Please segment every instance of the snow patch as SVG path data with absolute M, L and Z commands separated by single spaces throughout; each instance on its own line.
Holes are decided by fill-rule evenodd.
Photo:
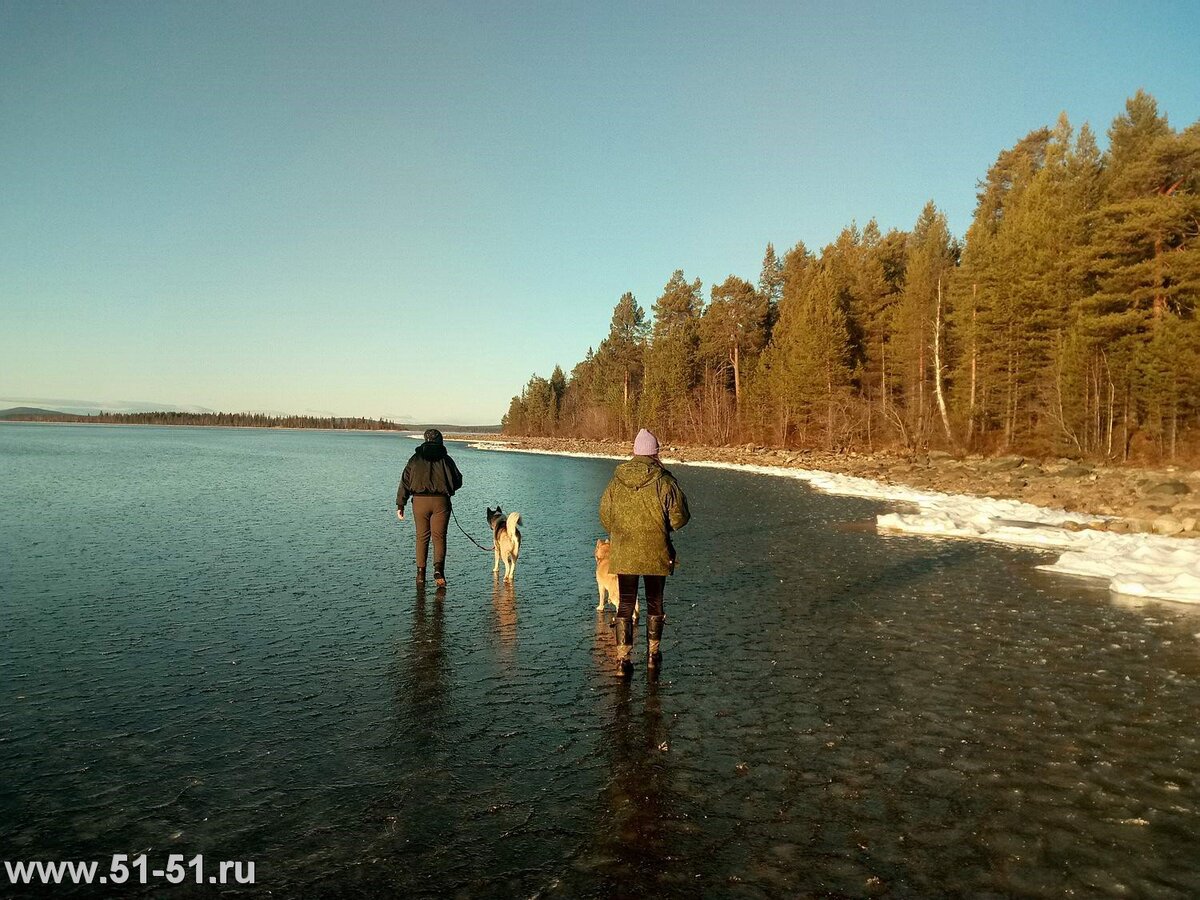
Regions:
M 469 448 L 490 451 L 511 452 L 584 458 L 613 459 L 628 459 L 627 455 L 621 456 L 617 455 L 597 454 L 578 452 L 563 452 L 540 449 L 524 448 L 508 442 L 498 441 L 475 441 L 468 443 Z

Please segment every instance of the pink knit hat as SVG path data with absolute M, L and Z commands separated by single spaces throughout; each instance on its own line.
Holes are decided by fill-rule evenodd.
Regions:
M 643 428 L 638 432 L 633 445 L 633 455 L 653 457 L 658 455 L 659 451 L 659 446 L 657 438 L 649 431 Z

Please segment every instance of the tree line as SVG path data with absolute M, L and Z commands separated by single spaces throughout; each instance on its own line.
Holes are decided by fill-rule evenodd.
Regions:
M 414 427 L 385 420 L 356 417 L 275 416 L 252 413 L 198 413 L 158 411 L 154 412 L 122 413 L 101 412 L 93 415 L 79 415 L 64 413 L 41 413 L 17 414 L 6 417 L 9 421 L 159 425 L 247 427 L 278 428 L 339 429 L 392 431 L 410 431 Z
M 1200 441 L 1200 122 L 1175 131 L 1150 95 L 1139 90 L 1110 125 L 1105 151 L 1087 124 L 1075 131 L 1064 112 L 1053 127 L 1038 128 L 1001 153 L 979 183 L 973 220 L 962 240 L 950 233 L 944 214 L 930 201 L 909 231 L 851 224 L 818 253 L 799 243 L 781 255 L 768 243 L 757 284 L 733 274 L 704 294 L 701 283 L 675 271 L 648 313 L 629 292 L 614 307 L 608 335 L 566 374 L 557 366 L 548 379 L 535 374 L 510 404 L 502 426 L 510 434 L 624 439 L 643 425 L 667 441 L 716 444 L 750 441 L 784 447 L 949 449 L 957 451 L 1056 454 L 1113 459 L 1165 460 L 1197 456 Z

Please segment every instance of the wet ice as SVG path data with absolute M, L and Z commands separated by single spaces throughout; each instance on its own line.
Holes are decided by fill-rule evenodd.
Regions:
M 7 629 L 0 636 L 0 840 L 31 858 L 100 858 L 129 847 L 259 860 L 260 880 L 281 895 L 529 896 L 1036 895 L 1124 893 L 1185 898 L 1200 891 L 1193 844 L 1200 799 L 1200 664 L 1195 657 L 1196 608 L 1109 593 L 1103 583 L 1036 571 L 1041 552 L 998 544 L 839 528 L 892 510 L 890 500 L 818 493 L 803 482 L 712 468 L 678 467 L 695 517 L 678 541 L 684 564 L 668 585 L 663 679 L 646 682 L 642 631 L 631 684 L 611 678 L 611 631 L 594 610 L 595 503 L 612 461 L 452 450 L 469 480 L 455 507 L 461 524 L 482 534 L 487 504 L 531 511 L 519 575 L 511 587 L 491 581 L 491 559 L 452 536 L 448 592 L 420 594 L 412 583 L 412 538 L 388 509 L 409 443 L 384 435 L 212 432 L 125 429 L 0 431 L 0 454 L 15 441 L 48 441 L 54 453 L 25 452 L 4 483 L 0 549 L 13 566 L 0 591 Z

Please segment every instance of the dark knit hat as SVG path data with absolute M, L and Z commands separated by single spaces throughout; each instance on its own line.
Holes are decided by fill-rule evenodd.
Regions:
M 425 442 L 430 443 L 443 444 L 443 434 L 437 429 L 431 428 L 424 431 L 424 438 Z

